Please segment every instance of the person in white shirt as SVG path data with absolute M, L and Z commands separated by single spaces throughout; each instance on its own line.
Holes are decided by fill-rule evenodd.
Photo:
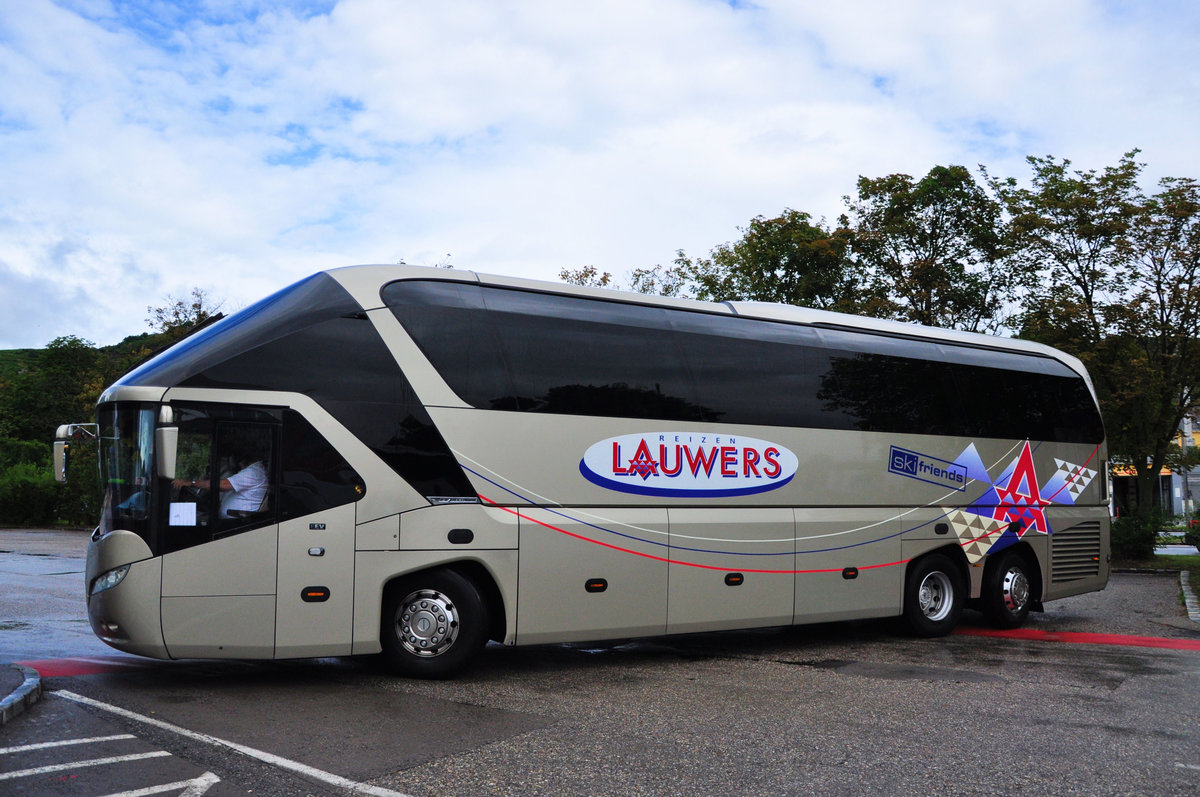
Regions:
M 266 468 L 260 459 L 248 463 L 244 463 L 242 469 L 220 482 L 221 497 L 220 502 L 220 518 L 230 518 L 230 510 L 255 512 L 260 509 L 267 494 L 269 483 Z
M 267 471 L 261 459 L 253 459 L 239 462 L 240 469 L 228 477 L 220 479 L 218 486 L 221 492 L 219 516 L 223 519 L 231 518 L 230 510 L 253 512 L 260 509 L 269 489 L 269 481 Z M 176 479 L 174 484 L 177 488 L 189 486 L 200 490 L 210 490 L 214 483 L 210 479 L 190 480 Z

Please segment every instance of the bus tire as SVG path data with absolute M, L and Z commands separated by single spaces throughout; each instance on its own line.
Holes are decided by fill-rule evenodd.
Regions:
M 1010 550 L 1001 553 L 985 573 L 982 586 L 981 607 L 987 621 L 995 627 L 1003 629 L 1017 628 L 1024 624 L 1036 595 L 1029 560 L 1017 551 Z
M 946 554 L 934 553 L 920 559 L 909 567 L 905 585 L 903 616 L 910 631 L 918 637 L 934 637 L 949 634 L 957 625 L 961 615 L 966 597 L 961 569 Z
M 487 609 L 479 591 L 471 581 L 455 571 L 443 569 L 409 576 L 390 586 L 384 597 L 381 617 L 380 640 L 386 662 L 394 673 L 415 678 L 448 678 L 458 673 L 473 660 L 486 644 L 489 626 Z

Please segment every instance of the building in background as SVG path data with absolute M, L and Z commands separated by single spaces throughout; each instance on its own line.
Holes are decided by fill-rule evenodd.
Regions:
M 1159 502 L 1165 513 L 1176 516 L 1194 517 L 1200 510 L 1200 464 L 1180 472 L 1163 467 L 1159 475 Z M 1132 468 L 1113 466 L 1112 471 L 1113 512 L 1118 517 L 1128 515 L 1137 504 L 1135 476 Z M 1175 441 L 1184 451 L 1191 447 L 1200 448 L 1200 417 L 1184 417 Z

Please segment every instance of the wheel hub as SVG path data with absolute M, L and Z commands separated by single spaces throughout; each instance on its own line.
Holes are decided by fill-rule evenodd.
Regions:
M 953 588 L 948 576 L 941 572 L 930 572 L 921 582 L 918 592 L 918 603 L 923 614 L 931 620 L 938 621 L 945 618 L 950 612 L 953 604 Z
M 1017 568 L 1009 568 L 1005 574 L 1002 585 L 1003 597 L 1006 608 L 1011 612 L 1020 612 L 1028 602 L 1030 589 L 1028 580 L 1023 571 Z
M 446 595 L 434 590 L 424 589 L 412 592 L 401 603 L 396 620 L 396 633 L 403 647 L 411 654 L 422 657 L 433 657 L 446 652 L 456 641 L 459 629 L 459 615 L 456 607 Z

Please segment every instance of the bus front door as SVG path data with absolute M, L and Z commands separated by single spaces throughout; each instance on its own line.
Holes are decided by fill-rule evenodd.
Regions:
M 164 641 L 171 658 L 269 658 L 274 654 L 277 549 L 278 531 L 271 502 L 273 491 L 270 474 L 276 448 L 276 429 L 274 424 L 214 416 L 207 409 L 175 406 L 179 430 L 176 478 L 171 482 L 162 541 L 163 557 L 161 616 Z

